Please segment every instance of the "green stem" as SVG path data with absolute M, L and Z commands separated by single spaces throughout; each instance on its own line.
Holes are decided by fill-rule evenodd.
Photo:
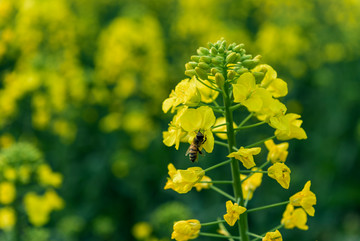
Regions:
M 239 125 L 238 128 L 243 126 L 253 115 L 251 112 Z
M 248 148 L 256 146 L 263 143 L 268 140 L 273 139 L 276 137 L 275 135 L 267 138 L 254 143 L 247 146 L 244 147 L 247 148 Z
M 228 144 L 225 143 L 220 141 L 214 140 L 214 143 L 222 146 L 228 147 Z
M 247 231 L 248 235 L 261 239 L 264 238 L 262 236 L 249 232 L 248 233 Z
M 226 197 L 235 202 L 236 201 L 234 197 L 233 197 L 227 193 L 216 187 L 212 185 L 211 187 L 210 185 L 210 188 L 222 195 Z
M 211 127 L 211 129 L 217 128 L 228 124 L 226 123 L 222 123 L 224 124 L 221 124 Z
M 234 130 L 237 131 L 244 129 L 246 129 L 262 125 L 266 123 L 267 122 L 262 121 L 264 122 L 260 122 L 253 124 L 244 126 L 235 128 Z
M 233 181 L 219 180 L 220 181 L 216 180 L 214 181 L 201 181 L 198 183 L 204 183 L 219 184 L 233 184 Z
M 255 170 L 257 171 L 247 170 L 241 170 L 240 173 L 268 173 L 268 171 L 259 171 Z
M 260 207 L 256 208 L 250 209 L 247 210 L 248 213 L 251 212 L 262 210 L 274 207 L 285 205 L 289 203 L 291 201 L 286 201 L 282 202 L 273 204 Z
M 226 135 L 227 131 L 212 131 L 212 133 L 225 133 Z
M 201 227 L 206 226 L 214 225 L 217 224 L 227 222 L 224 220 L 219 220 L 215 221 L 206 223 L 201 223 Z
M 244 181 L 249 178 L 254 174 L 255 174 L 255 172 L 251 172 L 248 176 L 241 180 L 241 182 L 245 182 Z M 269 161 L 267 161 L 261 165 L 258 169 L 262 169 L 263 168 L 269 163 L 271 162 Z
M 240 240 L 240 238 L 239 237 L 231 236 L 226 236 L 218 234 L 208 233 L 200 232 L 199 235 L 201 236 L 214 237 L 219 238 L 223 238 L 227 239 L 231 238 Z
M 231 159 L 229 159 L 227 160 L 222 162 L 208 168 L 203 171 L 207 172 L 223 165 L 227 164 L 231 162 Z
M 242 106 L 244 106 L 240 103 L 235 105 L 234 105 L 230 107 L 230 110 L 233 111 L 241 107 Z
M 213 90 L 220 92 L 222 92 L 222 90 L 218 88 L 213 87 L 208 85 L 199 78 L 197 78 L 198 81 L 207 87 Z
M 233 113 L 231 109 L 230 89 L 230 85 L 226 80 L 225 82 L 223 96 L 224 105 L 225 107 L 225 116 L 227 124 L 228 149 L 229 153 L 233 152 L 233 147 L 236 146 L 235 135 L 233 124 Z M 241 184 L 239 168 L 239 161 L 234 158 L 231 158 L 232 162 L 231 163 L 231 168 L 233 183 L 233 187 L 235 198 L 235 200 L 239 200 L 239 205 L 244 206 L 244 199 L 242 191 Z M 240 215 L 240 219 L 238 223 L 240 237 L 242 241 L 248 241 L 249 237 L 247 233 L 248 229 L 248 225 L 247 214 L 245 211 L 244 213 Z

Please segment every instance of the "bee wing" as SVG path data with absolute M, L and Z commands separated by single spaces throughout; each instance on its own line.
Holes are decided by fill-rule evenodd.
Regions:
M 185 154 L 185 156 L 189 155 L 191 146 L 190 145 Z

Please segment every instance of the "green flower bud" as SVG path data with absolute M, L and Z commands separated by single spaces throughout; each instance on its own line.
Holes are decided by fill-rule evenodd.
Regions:
M 186 63 L 185 65 L 185 69 L 188 70 L 194 69 L 194 68 L 190 63 Z
M 228 70 L 227 77 L 229 80 L 235 79 L 233 78 L 236 76 L 236 72 L 234 70 L 230 70 L 229 72 Z
M 211 67 L 210 66 L 204 62 L 200 62 L 198 65 L 198 67 L 203 68 L 201 69 L 207 70 Z
M 195 68 L 196 73 L 201 79 L 206 80 L 208 77 L 207 72 L 204 70 L 198 67 Z
M 214 47 L 213 46 L 210 50 L 211 55 L 216 56 L 218 53 L 217 49 Z
M 234 62 L 236 63 L 240 61 L 241 55 L 238 53 L 236 53 L 236 58 Z
M 236 70 L 236 71 L 239 75 L 243 75 L 242 74 L 247 72 L 250 71 L 246 68 L 242 67 L 242 68 Z
M 212 58 L 208 56 L 201 56 L 200 58 L 200 62 L 212 63 L 211 62 L 211 60 Z
M 193 77 L 195 74 L 196 76 L 196 71 L 193 69 L 189 69 L 191 70 L 186 70 L 185 73 L 186 76 Z
M 233 49 L 236 45 L 236 43 L 234 42 L 228 46 L 229 51 L 230 50 L 234 50 Z
M 243 48 L 244 48 L 245 45 L 243 44 L 240 44 L 236 45 L 233 49 L 233 51 L 238 52 Z
M 257 82 L 261 82 L 265 75 L 263 72 L 252 72 L 252 73 L 254 76 Z
M 251 60 L 251 59 L 246 60 L 242 61 L 243 66 L 249 69 L 251 69 L 255 67 L 260 61 L 260 60 L 254 58 L 254 59 Z
M 220 73 L 216 73 L 215 76 L 215 80 L 217 85 L 221 88 L 223 87 L 225 80 L 224 76 Z
M 210 53 L 208 49 L 204 47 L 201 47 L 197 49 L 197 53 L 200 55 L 209 55 Z
M 193 56 L 192 55 L 190 59 L 193 61 L 198 62 L 200 61 L 200 56 L 194 55 Z
M 219 56 L 216 57 L 211 59 L 211 60 L 214 65 L 218 65 L 222 63 L 223 61 L 223 57 Z
M 221 71 L 215 68 L 211 68 L 211 71 L 210 71 L 212 75 L 214 75 L 219 72 Z
M 252 55 L 243 55 L 242 57 L 241 55 L 240 61 L 242 61 L 247 60 L 252 58 Z
M 226 58 L 226 63 L 234 63 L 235 62 L 237 57 L 235 52 L 233 52 L 229 54 Z

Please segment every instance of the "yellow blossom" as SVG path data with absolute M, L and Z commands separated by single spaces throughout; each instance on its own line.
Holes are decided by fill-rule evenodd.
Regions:
M 266 72 L 264 77 L 260 84 L 260 87 L 264 88 L 272 94 L 272 96 L 276 98 L 286 96 L 288 92 L 287 83 L 281 79 L 277 78 L 277 74 L 275 70 L 270 66 L 265 64 L 263 64 L 255 67 L 252 71 L 257 72 Z
M 139 222 L 135 224 L 132 229 L 132 233 L 135 238 L 139 240 L 141 240 L 145 239 L 149 237 L 152 231 L 152 228 L 149 223 L 145 222 Z
M 17 176 L 16 174 L 16 170 L 14 168 L 10 167 L 5 167 L 3 173 L 3 174 L 5 178 L 6 179 L 10 181 L 14 181 L 15 180 Z
M 216 119 L 213 111 L 210 107 L 206 106 L 202 106 L 196 109 L 190 108 L 186 109 L 180 117 L 179 121 L 181 126 L 184 130 L 188 132 L 187 138 L 189 143 L 193 143 L 192 142 L 198 132 L 201 131 L 205 137 L 205 141 L 206 140 L 202 146 L 208 153 L 212 153 L 214 146 L 214 138 L 212 133 L 211 128 L 214 124 Z
M 171 108 L 171 112 L 174 112 L 175 109 L 178 105 L 183 104 L 189 106 L 195 106 L 199 103 L 201 98 L 199 90 L 197 89 L 196 78 L 194 77 L 191 79 L 185 79 L 180 82 L 171 93 L 169 97 L 163 102 L 162 108 L 165 113 L 169 111 Z
M 203 189 L 209 189 L 212 184 L 213 183 L 196 183 L 194 186 L 198 192 L 202 190 Z M 203 176 L 201 180 L 199 181 L 203 181 L 210 182 L 213 180 L 211 178 L 207 176 Z
M 254 191 L 261 185 L 263 173 L 255 173 L 252 175 L 244 181 L 241 183 L 243 195 L 245 199 L 251 200 L 253 196 Z M 245 179 L 248 176 L 241 174 L 240 175 L 241 180 Z M 260 170 L 257 168 L 252 168 L 253 171 Z
M 55 187 L 60 187 L 62 183 L 62 175 L 59 173 L 52 172 L 52 171 L 49 165 L 45 164 L 43 164 L 38 167 L 37 172 L 40 183 L 44 185 L 49 185 Z
M 171 236 L 171 238 L 176 240 L 177 241 L 186 241 L 190 239 L 194 239 L 198 237 L 200 231 L 201 225 L 199 221 L 195 219 L 190 219 L 192 220 L 183 220 L 176 222 L 173 226 L 173 232 Z
M 305 185 L 302 191 L 299 192 L 290 197 L 290 203 L 294 206 L 300 206 L 306 211 L 308 215 L 313 216 L 314 216 L 315 210 L 313 206 L 314 205 L 316 204 L 316 197 L 314 193 L 310 191 L 311 181 L 308 181 Z
M 293 138 L 300 139 L 307 139 L 307 136 L 303 128 L 300 127 L 302 123 L 302 120 L 298 120 L 301 116 L 297 114 L 289 113 L 290 114 L 282 115 L 278 115 L 270 118 L 270 121 L 269 125 L 276 129 L 275 134 L 278 140 L 288 140 Z
M 203 177 L 205 175 L 205 171 L 199 167 L 193 167 L 189 168 L 186 170 L 176 170 L 173 164 L 170 163 L 168 166 L 168 173 L 170 177 L 169 177 L 164 189 L 172 189 L 177 192 L 180 193 L 186 193 L 190 191 L 194 185 L 200 181 Z
M 277 230 L 273 232 L 267 232 L 265 236 L 262 240 L 263 241 L 283 241 L 281 233 Z
M 285 162 L 288 155 L 288 151 L 287 150 L 289 146 L 289 143 L 286 142 L 276 145 L 273 140 L 267 140 L 266 142 L 265 140 L 265 145 L 269 151 L 267 158 L 267 160 L 273 162 L 271 163 L 280 162 Z
M 0 229 L 7 230 L 9 230 L 15 225 L 16 221 L 16 215 L 14 209 L 10 207 L 0 208 Z
M 178 151 L 179 145 L 180 143 L 187 134 L 187 132 L 186 132 L 181 128 L 179 120 L 180 118 L 187 109 L 187 106 L 183 108 L 179 109 L 177 113 L 173 118 L 169 125 L 168 131 L 163 132 L 163 142 L 166 146 L 170 146 L 175 145 L 175 147 Z
M 307 216 L 304 210 L 301 208 L 294 209 L 294 206 L 290 204 L 288 204 L 282 218 L 281 223 L 285 225 L 283 226 L 288 229 L 292 229 L 295 227 L 296 227 L 303 230 L 307 230 L 308 228 L 308 226 L 306 224 L 307 220 Z
M 222 126 L 217 127 L 212 129 L 214 132 L 218 131 L 225 132 L 227 131 L 227 126 L 221 124 L 225 124 L 226 122 L 226 118 L 224 117 L 220 117 L 218 118 L 217 118 L 215 123 L 214 126 L 217 126 L 219 125 L 223 125 Z M 225 133 L 214 133 L 216 134 L 215 135 L 224 140 L 227 140 L 227 134 Z M 237 128 L 237 126 L 235 122 L 233 124 L 234 129 L 235 128 Z
M 289 188 L 290 180 L 290 175 L 291 171 L 284 163 L 280 163 L 278 162 L 269 167 L 268 170 L 268 176 L 276 180 L 283 188 L 287 189 Z
M 5 181 L 0 183 L 0 203 L 3 204 L 9 204 L 13 202 L 16 196 L 16 191 L 15 186 L 13 183 Z
M 260 153 L 261 149 L 260 147 L 248 148 L 241 147 L 238 151 L 230 153 L 227 157 L 233 157 L 239 160 L 243 163 L 244 167 L 248 169 L 256 165 L 254 161 L 253 155 L 256 155 Z
M 226 213 L 224 216 L 223 215 L 225 221 L 231 226 L 234 226 L 235 222 L 239 219 L 240 214 L 244 213 L 247 209 L 244 207 L 240 206 L 236 203 L 233 204 L 230 200 L 226 202 L 227 215 Z
M 246 101 L 254 90 L 256 89 L 256 82 L 255 77 L 250 73 L 248 72 L 243 74 L 237 79 L 235 84 L 233 84 L 233 88 L 234 102 L 240 103 L 244 103 L 244 101 Z
M 206 86 L 199 81 L 196 81 L 196 86 L 200 94 L 201 98 L 201 102 L 207 103 L 211 103 L 212 101 L 216 99 L 219 93 L 218 91 L 211 89 Z M 212 85 L 209 80 L 202 80 L 204 83 L 210 86 Z M 196 78 L 195 76 L 192 78 Z

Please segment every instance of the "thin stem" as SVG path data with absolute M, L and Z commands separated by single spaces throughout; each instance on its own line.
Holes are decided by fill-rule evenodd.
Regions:
M 201 236 L 214 237 L 219 238 L 223 238 L 227 239 L 231 238 L 240 240 L 240 238 L 235 236 L 226 236 L 218 234 L 208 233 L 200 232 L 199 235 Z
M 253 124 L 240 127 L 235 128 L 234 130 L 237 131 L 244 129 L 246 129 L 262 125 L 266 123 L 267 122 L 264 121 L 260 122 Z
M 221 124 L 211 127 L 212 129 L 217 128 L 228 124 L 226 123 L 222 123 L 224 124 Z
M 261 239 L 264 238 L 262 236 L 249 232 L 247 232 L 248 235 Z
M 241 170 L 240 173 L 268 173 L 268 171 L 262 171 L 254 170 L 256 171 L 250 170 Z
M 244 148 L 248 148 L 256 146 L 263 143 L 268 140 L 273 139 L 276 137 L 275 135 L 267 138 L 254 143 L 247 146 Z
M 233 111 L 241 107 L 242 106 L 244 106 L 240 103 L 235 105 L 234 105 L 230 107 L 230 110 Z
M 210 86 L 208 85 L 199 78 L 197 78 L 198 81 L 207 87 L 213 90 L 220 92 L 222 92 L 222 90 L 218 88 L 216 88 L 212 86 Z
M 226 135 L 227 131 L 211 131 L 214 133 L 225 133 Z
M 238 128 L 243 126 L 253 115 L 253 113 L 251 113 L 239 124 Z
M 231 159 L 229 159 L 227 160 L 212 166 L 204 170 L 206 172 L 207 172 L 223 165 L 227 164 L 231 162 Z
M 224 107 L 222 106 L 216 106 L 214 105 L 212 106 L 207 103 L 201 103 L 200 101 L 199 105 L 202 106 L 209 106 L 214 109 L 222 109 L 223 111 Z
M 204 183 L 219 184 L 233 184 L 233 181 L 221 180 L 217 180 L 213 181 L 201 181 L 198 183 Z
M 253 175 L 255 174 L 255 172 L 251 172 L 248 176 L 241 180 L 241 182 L 243 182 L 249 178 Z M 262 169 L 263 168 L 269 163 L 271 162 L 269 161 L 267 161 L 261 165 L 258 169 Z
M 227 222 L 224 220 L 218 220 L 216 221 L 204 223 L 201 223 L 202 228 L 204 226 L 208 226 L 217 224 Z
M 212 185 L 211 187 L 210 185 L 210 188 L 222 195 L 226 197 L 235 202 L 236 201 L 234 197 L 233 197 L 227 193 L 216 187 Z
M 215 109 L 213 108 L 214 106 L 209 106 L 212 108 L 213 112 L 220 113 L 224 114 L 224 111 L 219 109 Z M 215 107 L 215 108 L 216 108 L 217 107 Z
M 228 147 L 228 144 L 225 143 L 220 141 L 214 140 L 214 143 L 222 146 Z
M 277 203 L 264 206 L 256 208 L 250 209 L 247 210 L 248 213 L 251 212 L 262 210 L 274 207 L 285 205 L 289 203 L 291 201 L 285 201 L 283 202 Z

